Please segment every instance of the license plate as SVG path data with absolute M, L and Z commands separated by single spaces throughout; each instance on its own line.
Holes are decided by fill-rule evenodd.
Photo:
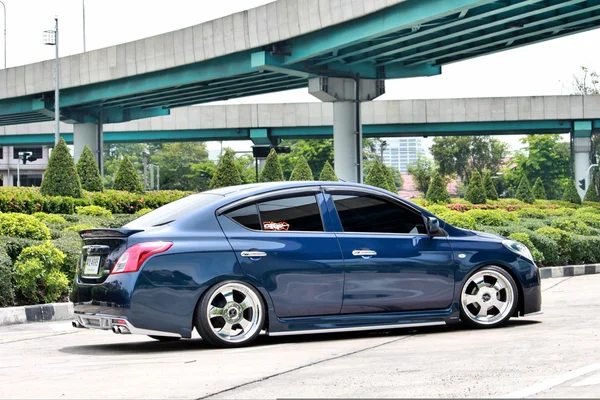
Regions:
M 90 256 L 92 257 L 87 257 L 83 273 L 84 276 L 94 276 L 98 275 L 98 271 L 100 262 L 100 256 Z

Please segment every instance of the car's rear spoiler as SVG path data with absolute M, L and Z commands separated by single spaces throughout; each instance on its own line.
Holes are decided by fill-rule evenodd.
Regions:
M 142 232 L 142 229 L 125 229 L 121 228 L 115 229 L 101 228 L 99 229 L 88 229 L 79 231 L 80 236 L 84 239 L 95 238 L 126 238 L 136 233 Z

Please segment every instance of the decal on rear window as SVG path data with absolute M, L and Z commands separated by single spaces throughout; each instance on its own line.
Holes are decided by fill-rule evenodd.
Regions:
M 290 226 L 287 222 L 273 222 L 269 221 L 267 222 L 263 222 L 263 229 L 265 230 L 284 231 L 288 231 Z

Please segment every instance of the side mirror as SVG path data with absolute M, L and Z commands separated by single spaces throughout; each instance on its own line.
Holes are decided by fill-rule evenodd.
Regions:
M 426 220 L 426 224 L 427 230 L 430 235 L 434 235 L 438 233 L 440 230 L 439 221 L 437 218 L 433 217 L 427 217 Z

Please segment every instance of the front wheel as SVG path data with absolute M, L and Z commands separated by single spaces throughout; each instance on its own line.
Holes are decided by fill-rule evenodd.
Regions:
M 260 333 L 265 321 L 265 308 L 259 293 L 251 286 L 239 281 L 227 281 L 218 284 L 209 289 L 200 302 L 196 312 L 196 328 L 201 337 L 210 344 L 219 347 L 240 347 L 250 344 Z
M 483 328 L 491 328 L 500 326 L 506 323 L 514 314 L 518 304 L 518 290 L 514 280 L 506 271 L 501 268 L 494 266 L 489 266 L 476 271 L 465 283 L 462 289 L 460 302 L 461 310 L 461 319 L 467 324 L 474 327 Z

